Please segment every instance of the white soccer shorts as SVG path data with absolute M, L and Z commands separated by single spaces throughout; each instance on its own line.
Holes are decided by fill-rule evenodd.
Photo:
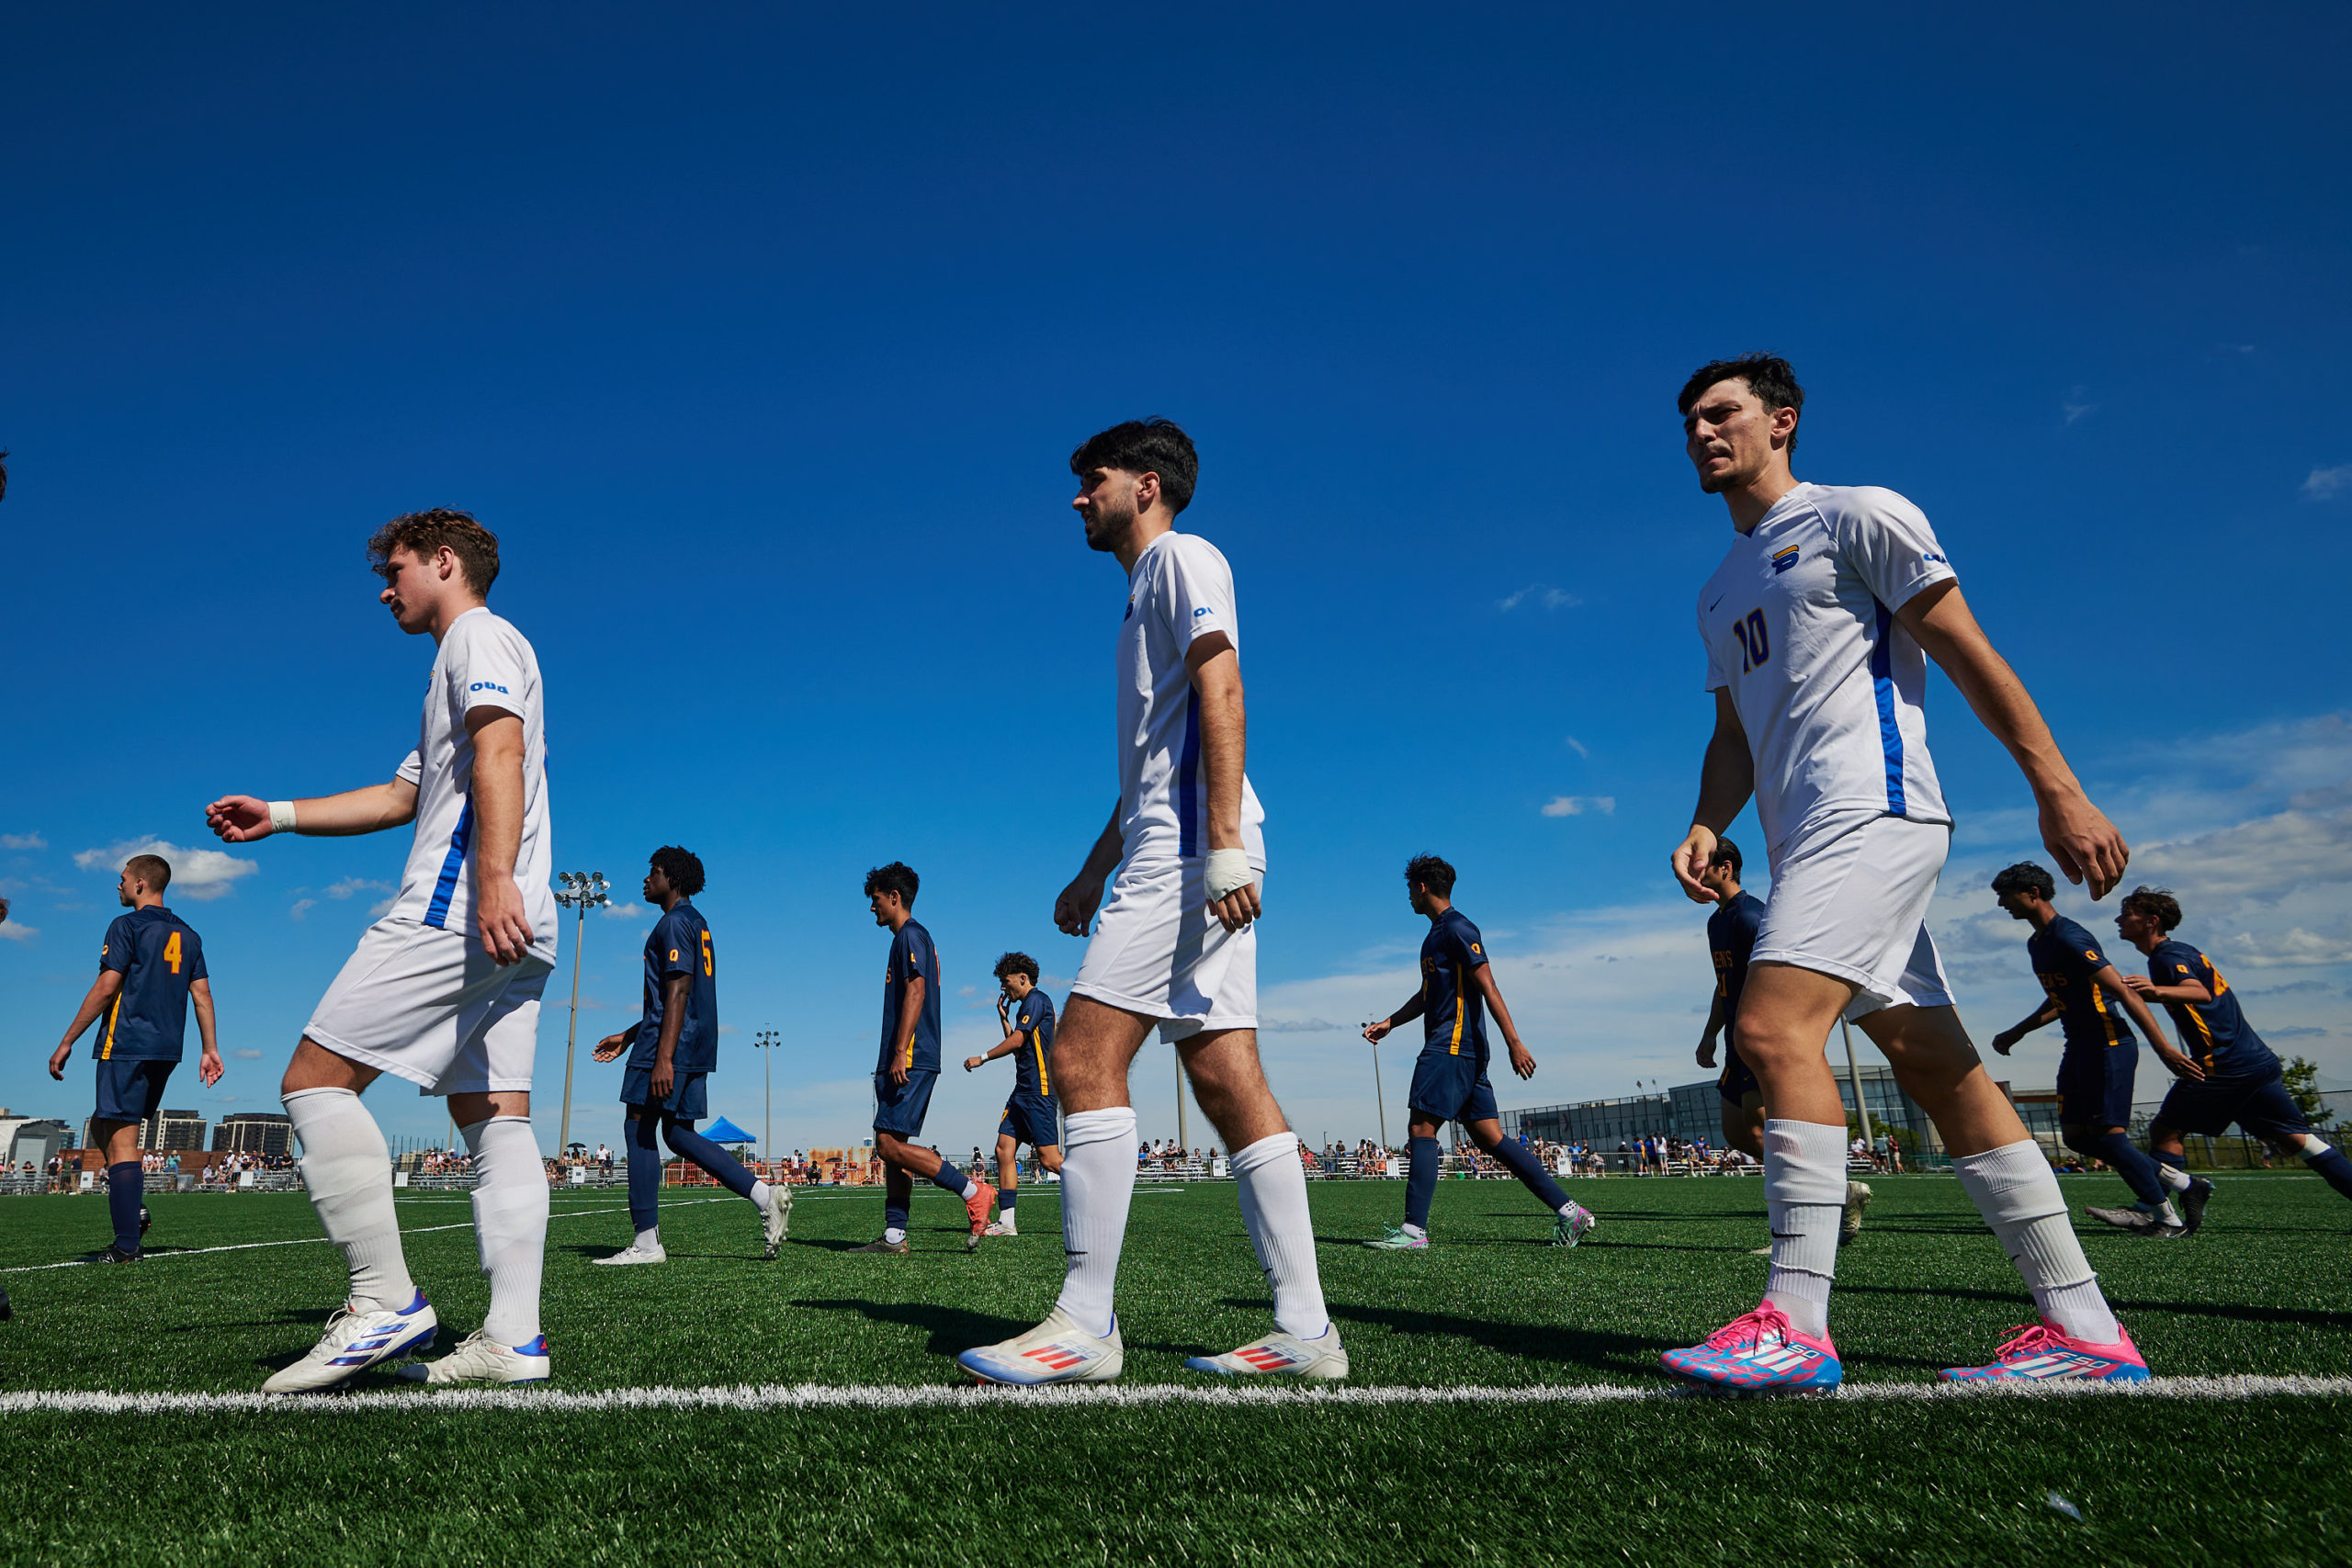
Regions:
M 1845 1011 L 1850 1021 L 1891 1005 L 1951 1006 L 1951 987 L 1924 919 L 1950 848 L 1951 826 L 1876 814 L 1838 831 L 1812 835 L 1772 865 L 1772 883 L 1750 964 L 1780 963 L 1833 976 L 1856 985 L 1860 991 Z
M 426 1096 L 530 1089 L 541 995 L 553 963 L 537 952 L 514 964 L 500 968 L 482 950 L 477 938 L 405 919 L 386 918 L 369 928 L 303 1030 L 306 1036 L 334 1054 L 414 1082 Z
M 1202 1032 L 1256 1027 L 1255 925 L 1229 933 L 1206 907 L 1204 858 L 1119 867 L 1071 990 L 1110 1006 L 1161 1020 L 1160 1038 L 1171 1043 Z M 1262 887 L 1263 866 L 1252 865 Z

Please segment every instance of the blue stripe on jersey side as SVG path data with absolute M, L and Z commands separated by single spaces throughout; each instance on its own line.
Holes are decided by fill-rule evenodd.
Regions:
M 462 864 L 469 845 L 472 820 L 470 796 L 465 802 L 424 922 L 428 926 L 445 930 L 449 908 Z
M 1198 817 L 1200 738 L 1197 692 L 1188 691 L 1186 696 L 1187 708 L 1185 731 L 1179 763 L 1180 856 L 1188 858 L 1200 855 Z
M 1876 635 L 1870 658 L 1884 763 L 1888 808 L 1895 817 L 1906 815 L 1906 800 L 1904 786 L 1904 748 L 1895 709 L 1895 692 L 1891 671 L 1891 613 L 1882 604 L 1876 606 Z

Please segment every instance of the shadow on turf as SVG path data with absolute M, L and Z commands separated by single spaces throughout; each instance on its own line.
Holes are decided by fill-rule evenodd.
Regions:
M 1656 1339 L 1557 1325 L 1495 1323 L 1473 1317 L 1356 1303 L 1329 1303 L 1328 1309 L 1333 1318 L 1346 1324 L 1383 1327 L 1403 1336 L 1464 1338 L 1500 1353 L 1613 1373 L 1654 1369 L 1658 1356 L 1669 1344 Z M 1272 1303 L 1264 1299 L 1226 1298 L 1223 1304 L 1238 1309 L 1270 1312 Z
M 1008 1319 L 955 1307 L 915 1303 L 890 1303 L 859 1300 L 800 1298 L 788 1303 L 797 1308 L 854 1312 L 874 1322 L 923 1329 L 931 1336 L 927 1347 L 932 1353 L 951 1356 L 976 1346 L 993 1344 L 1035 1327 L 1035 1321 Z
M 2272 1307 L 2241 1303 L 2173 1302 L 2109 1298 L 2109 1307 L 2120 1314 L 2143 1312 L 2224 1318 L 2256 1324 L 2288 1325 L 2335 1329 L 2352 1329 L 2352 1313 Z M 1934 1285 L 1913 1287 L 1840 1282 L 1836 1287 L 1838 1294 L 1878 1294 L 1921 1296 L 2012 1303 L 2018 1298 L 2014 1291 L 1988 1291 Z

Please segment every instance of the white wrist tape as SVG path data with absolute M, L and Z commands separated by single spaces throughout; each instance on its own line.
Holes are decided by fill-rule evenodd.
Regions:
M 1245 849 L 1212 849 L 1207 855 L 1205 873 L 1206 892 L 1210 902 L 1216 902 L 1256 880 Z
M 268 807 L 269 818 L 274 832 L 292 834 L 297 831 L 295 807 L 293 800 L 269 802 Z

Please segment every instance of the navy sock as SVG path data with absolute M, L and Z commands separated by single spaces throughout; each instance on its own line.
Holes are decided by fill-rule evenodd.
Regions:
M 1544 1170 L 1530 1151 L 1513 1139 L 1506 1138 L 1489 1152 L 1503 1164 L 1552 1212 L 1555 1213 L 1570 1201 L 1554 1178 Z
M 942 1157 L 939 1170 L 929 1179 L 933 1184 L 961 1199 L 968 1179 L 951 1163 Z
M 693 1130 L 690 1120 L 667 1120 L 662 1131 L 672 1149 L 707 1172 L 737 1195 L 749 1198 L 756 1180 L 752 1174 L 726 1150 Z
M 654 1123 L 649 1116 L 629 1119 L 625 1125 L 625 1149 L 628 1164 L 628 1206 L 633 1229 L 641 1232 L 657 1228 L 662 1162 L 655 1140 Z
M 1408 1144 L 1409 1166 L 1408 1194 L 1407 1223 L 1426 1230 L 1430 1209 L 1440 1174 L 1441 1150 L 1435 1137 L 1413 1137 Z
M 894 1167 L 888 1168 L 886 1176 L 886 1227 L 904 1232 L 909 1228 L 912 1181 L 909 1174 Z
M 2305 1157 L 2304 1163 L 2340 1194 L 2352 1199 L 2352 1159 L 2342 1150 L 2331 1147 L 2325 1154 Z
M 2168 1190 L 2157 1176 L 2154 1162 L 2133 1144 L 2125 1132 L 2114 1131 L 2099 1134 L 2095 1145 L 2096 1154 L 2120 1174 L 2139 1199 L 2153 1207 L 2161 1204 L 2168 1195 Z
M 1015 1207 L 1017 1193 L 1017 1188 L 1008 1185 L 1000 1189 L 999 1206 L 1001 1215 L 1008 1218 L 1012 1216 Z
M 141 1162 L 135 1159 L 108 1166 L 108 1209 L 115 1234 L 115 1245 L 123 1252 L 137 1252 L 141 1245 L 139 1215 L 143 1197 L 143 1168 Z

